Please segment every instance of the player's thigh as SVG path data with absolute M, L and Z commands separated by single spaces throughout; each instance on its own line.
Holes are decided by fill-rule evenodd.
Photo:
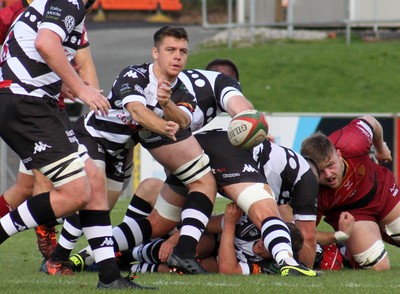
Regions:
M 33 170 L 34 180 L 34 182 L 33 195 L 37 195 L 37 194 L 49 191 L 53 188 L 52 182 L 46 177 L 43 174 L 36 170 Z
M 196 139 L 192 136 L 184 140 L 180 141 L 170 144 L 151 149 L 148 150 L 154 158 L 162 165 L 170 171 L 174 171 L 186 163 L 201 155 L 203 151 Z

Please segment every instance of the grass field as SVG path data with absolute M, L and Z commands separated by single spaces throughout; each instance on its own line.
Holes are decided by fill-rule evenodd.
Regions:
M 241 276 L 237 275 L 231 276 L 214 274 L 205 276 L 195 276 L 168 274 L 139 274 L 135 281 L 140 284 L 160 287 L 158 293 L 228 293 L 294 293 L 298 294 L 321 293 L 394 293 L 400 290 L 400 282 L 398 278 L 400 271 L 400 249 L 388 247 L 392 262 L 393 269 L 388 272 L 380 273 L 365 271 L 346 270 L 331 272 L 325 272 L 321 277 L 313 278 L 282 277 L 265 275 L 253 276 Z M 41 260 L 40 254 L 37 250 L 35 233 L 31 229 L 13 237 L 0 246 L 1 265 L 0 272 L 1 288 L 0 293 L 98 293 L 95 289 L 98 279 L 96 273 L 79 273 L 74 276 L 48 276 L 38 271 Z M 128 203 L 128 199 L 121 199 L 112 213 L 113 222 L 118 223 L 122 218 Z M 223 199 L 219 199 L 215 211 L 223 211 L 226 201 Z M 85 245 L 82 240 L 78 249 Z M 118 291 L 118 293 L 128 293 L 128 291 Z

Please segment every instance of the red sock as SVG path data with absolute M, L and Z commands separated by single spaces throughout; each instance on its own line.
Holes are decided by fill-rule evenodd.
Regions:
M 9 212 L 13 210 L 12 209 L 6 201 L 4 197 L 4 193 L 3 195 L 0 195 L 0 218 L 4 216 L 9 213 Z

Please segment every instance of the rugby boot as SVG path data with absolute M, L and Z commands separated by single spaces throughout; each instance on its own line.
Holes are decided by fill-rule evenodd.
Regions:
M 194 258 L 189 258 L 187 259 L 177 256 L 174 249 L 172 253 L 170 255 L 167 260 L 167 264 L 169 268 L 178 270 L 185 274 L 208 274 L 208 272 L 203 268 L 198 260 Z
M 287 264 L 284 260 L 279 264 L 279 269 L 281 276 L 302 276 L 313 277 L 317 276 L 317 272 L 314 271 L 310 269 L 302 264 L 295 265 L 291 265 Z
M 49 227 L 45 225 L 41 225 L 36 227 L 35 228 L 35 232 L 37 236 L 37 240 L 38 248 L 42 255 L 45 259 L 49 259 L 57 244 L 57 234 L 55 228 L 56 227 Z
M 100 281 L 98 283 L 97 288 L 101 290 L 112 289 L 130 289 L 149 290 L 158 290 L 158 288 L 156 287 L 152 287 L 142 286 L 133 282 L 131 278 L 127 277 L 123 278 L 122 277 L 109 284 L 105 284 Z
M 45 262 L 43 262 L 40 268 L 40 271 L 46 274 L 51 275 L 74 275 L 74 272 L 71 265 L 68 261 L 53 261 L 49 259 Z

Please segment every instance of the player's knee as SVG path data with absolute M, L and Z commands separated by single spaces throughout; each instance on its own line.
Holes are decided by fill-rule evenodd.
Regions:
M 167 219 L 161 216 L 155 208 L 150 215 L 148 217 L 148 221 L 150 222 L 152 229 L 152 238 L 159 237 L 161 237 L 167 234 L 177 227 L 178 222 L 173 220 Z
M 135 192 L 136 193 L 134 194 L 150 203 L 154 203 L 155 202 L 155 198 L 157 198 L 158 193 L 159 193 L 164 182 L 160 179 L 156 178 L 147 178 L 140 183 Z
M 390 265 L 385 248 L 384 244 L 382 240 L 377 240 L 371 247 L 365 251 L 361 253 L 353 255 L 354 260 L 363 268 L 378 270 L 386 270 L 390 269 Z
M 263 183 L 257 183 L 249 186 L 242 191 L 239 195 L 237 200 L 237 204 L 244 212 L 249 213 L 250 207 L 256 202 L 262 200 L 271 199 L 275 201 L 275 198 L 271 189 L 266 190 L 268 189 L 265 188 Z M 253 205 L 253 210 L 255 209 Z
M 153 208 L 157 211 L 158 215 L 167 220 L 172 221 L 178 223 L 181 219 L 181 217 L 182 207 L 177 206 L 170 203 L 165 200 L 161 194 L 157 196 L 157 200 Z
M 75 153 L 63 158 L 58 161 L 44 167 L 40 171 L 48 177 L 52 181 L 55 188 L 60 194 L 65 196 L 68 202 L 68 207 L 74 211 L 78 210 L 86 206 L 90 199 L 91 194 L 90 183 L 84 169 L 84 161 Z M 74 197 L 69 196 L 74 194 Z
M 400 246 L 400 217 L 398 218 L 397 218 L 390 223 L 385 226 L 385 230 L 386 232 L 390 237 L 397 245 L 398 246 Z

